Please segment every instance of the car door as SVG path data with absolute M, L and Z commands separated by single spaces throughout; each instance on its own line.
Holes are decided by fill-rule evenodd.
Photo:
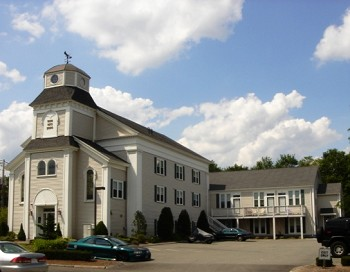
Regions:
M 95 247 L 94 251 L 96 255 L 95 255 L 96 257 L 105 258 L 115 258 L 116 256 L 115 252 L 113 250 L 113 246 L 111 242 L 106 239 L 102 238 L 96 238 L 95 241 Z

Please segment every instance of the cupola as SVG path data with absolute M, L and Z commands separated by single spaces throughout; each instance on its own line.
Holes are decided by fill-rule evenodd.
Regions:
M 69 63 L 58 65 L 51 68 L 44 73 L 44 89 L 62 86 L 70 86 L 79 88 L 89 92 L 89 84 L 90 76 L 82 70 L 73 65 Z

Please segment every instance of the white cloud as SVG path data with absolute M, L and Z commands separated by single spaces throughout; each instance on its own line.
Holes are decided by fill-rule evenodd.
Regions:
M 201 0 L 182 0 L 178 1 L 164 0 L 122 0 L 118 1 L 112 0 L 97 1 L 93 0 L 55 0 L 52 6 L 46 6 L 42 15 L 50 14 L 50 18 L 57 18 L 61 17 L 68 31 L 76 33 L 86 39 L 92 40 L 96 45 L 100 56 L 114 61 L 119 71 L 136 75 L 148 68 L 154 68 L 176 57 L 193 44 L 198 43 L 203 39 L 225 40 L 233 31 L 233 25 L 241 19 L 242 13 L 243 0 Z M 53 11 L 59 12 L 61 16 L 53 15 Z
M 281 93 L 276 94 L 272 100 L 264 103 L 253 94 L 249 94 L 248 96 L 230 100 L 222 100 L 217 103 L 205 103 L 200 106 L 200 113 L 204 118 L 204 120 L 185 129 L 179 142 L 203 155 L 223 167 L 234 165 L 235 163 L 250 166 L 254 165 L 261 157 L 266 156 L 276 159 L 282 154 L 294 154 L 303 157 L 315 150 L 329 143 L 339 139 L 340 135 L 329 128 L 330 122 L 327 118 L 323 117 L 313 122 L 294 118 L 288 115 L 291 108 L 301 108 L 304 97 L 295 90 L 286 95 Z
M 9 70 L 5 62 L 0 61 L 0 76 L 1 76 L 5 77 L 9 79 L 13 82 L 15 83 L 24 81 L 26 78 L 25 76 L 21 75 L 19 71 L 16 69 Z
M 40 24 L 38 16 L 29 14 L 30 13 L 22 13 L 20 14 L 16 14 L 13 19 L 12 21 L 12 25 L 14 29 L 27 32 L 31 35 L 30 42 L 34 41 L 37 38 L 41 37 L 41 36 L 45 31 L 44 27 Z
M 31 135 L 32 127 L 32 108 L 26 103 L 19 103 L 15 101 L 6 109 L 0 112 L 0 154 L 8 160 L 13 159 L 21 150 L 20 145 Z
M 97 88 L 90 88 L 90 92 L 96 104 L 112 112 L 134 121 L 147 127 L 157 129 L 168 125 L 177 118 L 190 115 L 194 112 L 194 109 L 189 107 L 183 107 L 176 109 L 166 109 L 168 108 L 158 109 L 153 106 L 153 102 L 149 99 L 139 98 L 133 98 L 131 94 L 117 90 L 107 85 L 106 87 L 101 89 Z
M 339 26 L 332 25 L 326 28 L 324 32 L 323 37 L 316 47 L 314 54 L 314 58 L 318 60 L 322 63 L 323 62 L 335 60 L 339 61 L 340 60 L 350 60 L 350 9 L 348 9 L 345 14 L 343 18 L 343 24 Z

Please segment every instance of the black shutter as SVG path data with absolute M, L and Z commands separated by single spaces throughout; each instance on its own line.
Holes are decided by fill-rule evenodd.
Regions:
M 157 157 L 154 157 L 154 173 L 157 173 Z
M 194 192 L 192 192 L 191 196 L 192 194 L 192 206 L 194 206 Z
M 185 166 L 181 167 L 183 168 L 183 180 L 185 180 Z
M 123 194 L 124 192 L 123 198 L 126 199 L 127 199 L 127 183 L 125 180 L 123 183 L 123 190 L 124 188 Z
M 194 173 L 194 169 L 192 169 L 192 182 L 193 184 L 195 180 Z
M 177 176 L 177 164 L 175 164 L 174 167 L 174 177 L 176 180 Z
M 201 172 L 199 170 L 198 174 L 199 172 L 198 180 L 199 178 L 198 182 L 199 180 L 199 184 L 201 184 Z
M 166 168 L 167 164 L 165 159 L 164 161 L 164 174 L 166 177 L 167 173 L 167 166 Z
M 185 191 L 183 191 L 183 205 L 185 205 Z
M 176 201 L 176 195 L 177 191 L 178 190 L 174 189 L 174 204 L 176 205 L 177 204 Z
M 216 194 L 216 208 L 220 208 L 220 195 L 218 194 Z
M 111 179 L 110 184 L 110 197 L 113 198 L 113 179 Z
M 154 188 L 154 201 L 157 202 L 157 185 L 155 185 Z
M 164 187 L 164 195 L 165 193 L 164 201 L 166 204 L 167 200 L 167 189 L 168 188 Z

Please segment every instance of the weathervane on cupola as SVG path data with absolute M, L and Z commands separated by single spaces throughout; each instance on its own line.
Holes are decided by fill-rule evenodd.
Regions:
M 71 54 L 70 56 L 65 50 L 64 53 L 66 57 L 65 62 L 66 60 L 66 64 L 68 64 L 70 59 L 72 58 Z

